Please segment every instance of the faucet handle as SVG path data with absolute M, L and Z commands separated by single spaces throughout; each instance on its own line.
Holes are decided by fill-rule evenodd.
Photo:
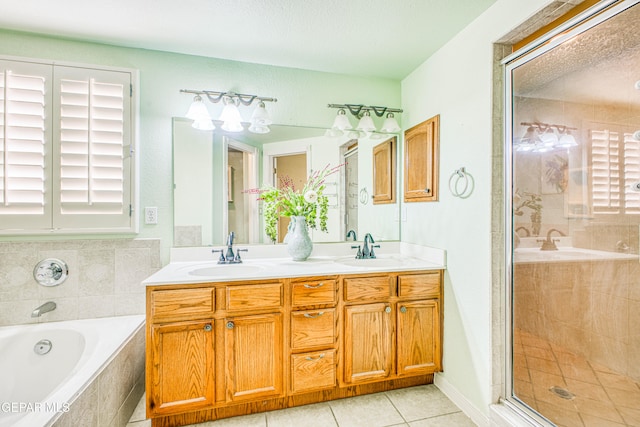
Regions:
M 218 263 L 222 263 L 226 262 L 226 260 L 224 256 L 224 252 L 221 248 L 220 250 L 213 249 L 211 252 L 215 254 L 215 253 L 219 252 L 220 254 L 220 256 L 218 260 Z
M 358 250 L 355 258 L 357 259 L 361 259 L 363 255 L 360 245 L 355 245 L 350 247 L 353 249 L 355 249 L 357 248 Z
M 242 263 L 242 258 L 241 260 L 240 252 L 248 252 L 248 249 L 238 249 L 237 248 L 236 253 L 234 260 L 234 263 Z
M 378 245 L 371 245 L 370 248 L 369 258 L 376 258 L 376 255 L 374 251 L 374 248 L 380 248 L 380 247 L 379 243 Z

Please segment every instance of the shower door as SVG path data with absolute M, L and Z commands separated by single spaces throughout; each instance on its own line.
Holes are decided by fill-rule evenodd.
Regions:
M 508 400 L 538 423 L 565 426 L 640 426 L 640 264 L 638 260 L 640 219 L 640 29 L 640 6 L 637 1 L 610 2 L 595 14 L 579 16 L 548 37 L 546 42 L 506 59 L 507 142 L 505 153 L 507 176 L 507 266 L 509 289 Z

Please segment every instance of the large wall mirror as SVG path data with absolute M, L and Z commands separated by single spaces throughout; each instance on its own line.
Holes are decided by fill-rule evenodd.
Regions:
M 253 134 L 248 132 L 230 133 L 221 130 L 205 131 L 194 129 L 189 119 L 173 118 L 174 229 L 174 246 L 203 246 L 224 244 L 229 231 L 235 233 L 235 242 L 253 244 L 272 243 L 265 234 L 258 195 L 247 190 L 259 188 L 266 184 L 277 186 L 282 179 L 290 179 L 301 185 L 311 172 L 330 166 L 345 165 L 327 179 L 325 193 L 329 198 L 328 231 L 311 230 L 313 242 L 336 242 L 362 238 L 369 232 L 379 241 L 400 240 L 399 205 L 397 199 L 390 203 L 374 203 L 374 148 L 384 143 L 397 149 L 399 145 L 398 136 L 377 134 L 366 138 L 353 138 L 349 136 L 333 137 L 324 136 L 327 129 L 279 125 L 272 125 L 268 134 Z M 286 219 L 279 222 L 278 243 L 286 232 Z M 399 181 L 395 178 L 393 183 L 395 192 Z M 390 170 L 397 171 L 399 166 L 395 165 Z M 397 155 L 388 157 L 396 162 Z

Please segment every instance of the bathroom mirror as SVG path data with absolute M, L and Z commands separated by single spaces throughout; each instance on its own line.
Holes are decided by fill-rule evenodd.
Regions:
M 373 204 L 373 148 L 389 138 L 396 138 L 395 148 L 399 146 L 398 136 L 377 134 L 367 138 L 335 137 L 324 136 L 327 129 L 280 125 L 270 125 L 271 132 L 263 134 L 225 132 L 218 127 L 212 131 L 194 130 L 189 119 L 173 118 L 174 236 L 174 246 L 203 246 L 224 244 L 229 231 L 235 231 L 235 243 L 271 243 L 265 234 L 257 194 L 247 191 L 267 184 L 274 185 L 282 178 L 289 178 L 300 185 L 306 180 L 309 171 L 321 169 L 327 165 L 334 166 L 345 164 L 327 179 L 325 193 L 329 199 L 328 233 L 311 229 L 313 242 L 330 242 L 345 241 L 348 231 L 353 230 L 360 241 L 368 231 L 379 241 L 398 240 L 400 235 L 399 203 Z M 280 230 L 280 240 L 285 232 Z

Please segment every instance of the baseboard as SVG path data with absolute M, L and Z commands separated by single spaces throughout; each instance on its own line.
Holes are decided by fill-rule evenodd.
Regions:
M 475 423 L 480 427 L 490 427 L 489 417 L 480 411 L 462 394 L 451 383 L 447 381 L 443 375 L 436 373 L 434 379 L 434 384 Z

